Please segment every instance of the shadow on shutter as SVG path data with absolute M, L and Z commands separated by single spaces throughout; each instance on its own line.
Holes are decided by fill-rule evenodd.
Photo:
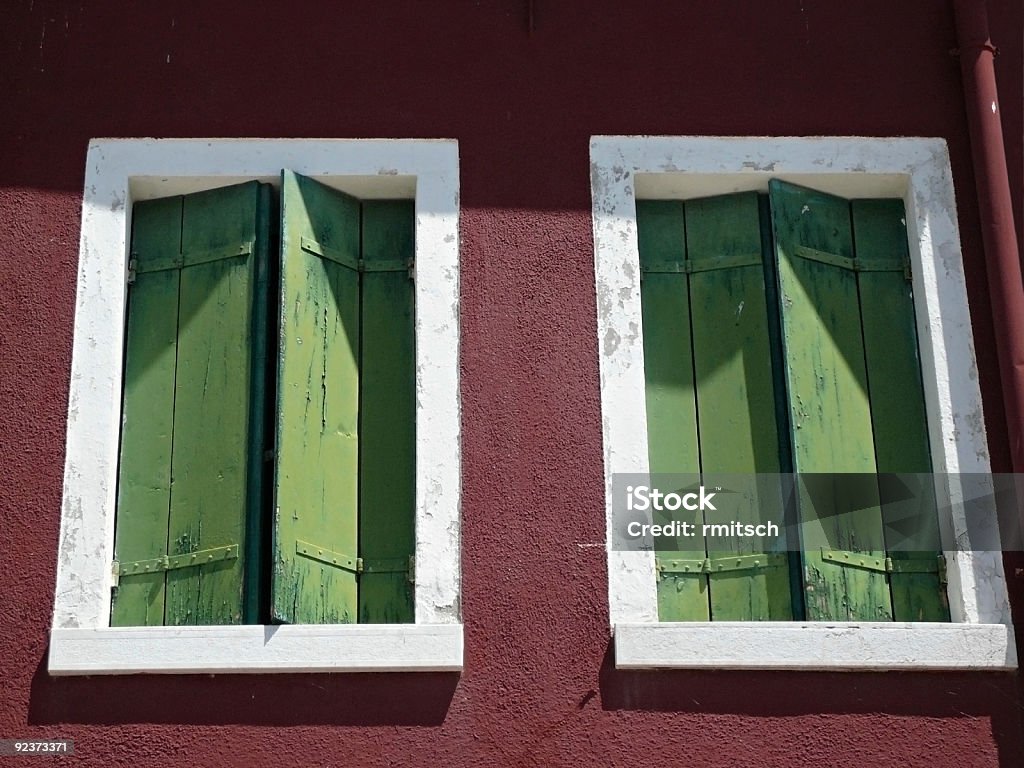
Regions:
M 762 237 L 758 198 L 754 192 L 689 201 L 685 203 L 687 255 L 691 265 L 690 292 L 702 474 L 704 486 L 722 486 L 730 493 L 728 513 L 705 511 L 707 523 L 783 523 L 781 492 L 777 480 L 780 467 L 762 249 Z M 788 559 L 785 550 L 768 555 L 759 539 L 709 537 L 705 542 L 712 567 L 709 586 L 712 620 L 787 620 L 792 618 Z M 765 555 L 756 559 L 745 555 Z
M 231 624 L 243 621 L 248 515 L 258 514 L 260 478 L 253 470 L 252 456 L 262 451 L 260 403 L 253 404 L 253 377 L 262 382 L 261 355 L 253 353 L 263 345 L 252 333 L 264 325 L 266 257 L 266 238 L 257 238 L 258 210 L 269 203 L 268 193 L 256 181 L 135 206 L 132 254 L 134 282 L 131 288 L 125 380 L 124 421 L 116 545 L 121 578 L 112 614 L 112 624 Z
M 411 268 L 414 255 L 414 201 L 367 201 L 363 203 L 362 252 L 366 270 L 362 277 L 362 326 L 359 554 L 363 565 L 359 583 L 359 623 L 401 623 L 414 621 L 413 586 L 415 479 L 415 385 L 414 296 Z
M 688 279 L 685 269 L 686 254 L 683 203 L 674 201 L 637 201 L 637 221 L 640 265 L 642 278 L 641 291 L 649 465 L 652 475 L 679 474 L 680 487 L 699 485 L 699 458 Z M 707 590 L 708 576 L 694 563 L 703 563 L 706 557 L 702 536 L 679 538 L 677 550 L 655 551 L 659 567 L 657 588 L 659 617 L 662 621 L 708 620 L 710 616 Z M 696 524 L 698 533 L 703 519 L 699 510 L 684 518 L 681 510 L 677 513 L 652 513 L 654 523 L 664 523 L 674 518 Z
M 856 260 L 872 269 L 857 271 L 878 473 L 915 473 L 903 478 L 883 478 L 883 482 L 911 484 L 914 493 L 909 499 L 904 492 L 885 493 L 883 508 L 887 548 L 896 568 L 907 562 L 908 570 L 938 565 L 941 548 L 937 512 L 926 474 L 932 472 L 911 285 L 904 206 L 901 200 L 854 200 L 851 204 Z M 941 574 L 896 571 L 889 576 L 896 621 L 949 621 L 949 610 Z
M 135 277 L 129 288 L 125 354 L 120 459 L 115 538 L 115 558 L 119 564 L 152 560 L 166 555 L 171 489 L 171 454 L 172 450 L 180 270 L 146 271 L 153 263 L 180 257 L 182 197 L 175 197 L 137 203 L 133 208 L 130 258 Z M 161 570 L 121 576 L 113 596 L 111 626 L 164 625 L 166 571 Z

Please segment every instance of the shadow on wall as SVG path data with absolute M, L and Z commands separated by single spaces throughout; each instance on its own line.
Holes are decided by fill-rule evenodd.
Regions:
M 444 721 L 459 681 L 459 673 L 274 674 L 248 675 L 150 675 L 51 677 L 47 671 L 45 653 L 32 679 L 28 718 L 30 725 L 79 723 L 93 725 L 160 723 L 164 724 L 285 726 L 300 725 L 392 726 L 440 726 Z
M 774 718 L 807 716 L 882 715 L 952 719 L 989 719 L 999 755 L 999 768 L 1019 768 L 1024 765 L 1024 736 L 1016 673 L 846 672 L 819 672 L 707 670 L 616 670 L 614 660 L 614 645 L 610 642 L 600 670 L 600 696 L 604 710 L 730 715 Z M 903 737 L 893 731 L 894 741 Z

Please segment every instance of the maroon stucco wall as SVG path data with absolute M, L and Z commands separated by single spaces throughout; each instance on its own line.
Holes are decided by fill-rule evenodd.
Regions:
M 971 168 L 950 3 L 933 0 L 770 0 L 766 3 L 533 0 L 534 30 L 529 31 L 527 0 L 323 2 L 315 11 L 299 3 L 10 1 L 0 24 L 0 618 L 0 736 L 73 737 L 85 765 L 503 765 L 900 766 L 1024 766 L 1017 676 L 997 674 L 616 673 L 609 647 L 605 554 L 580 544 L 604 541 L 603 488 L 587 141 L 593 133 L 942 135 L 950 144 L 992 454 L 998 470 L 1008 466 Z M 463 566 L 467 661 L 461 675 L 143 677 L 50 679 L 45 665 L 56 556 L 84 153 L 89 138 L 97 136 L 450 137 L 460 141 L 462 179 Z M 993 0 L 991 14 L 1006 89 L 1002 108 L 1019 211 L 1021 179 L 1021 7 L 1015 0 Z M 1024 626 L 1022 582 L 1011 579 L 1019 626 Z

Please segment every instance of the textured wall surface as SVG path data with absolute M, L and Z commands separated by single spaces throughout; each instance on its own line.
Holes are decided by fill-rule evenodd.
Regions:
M 997 470 L 1008 465 L 978 223 L 950 3 L 927 0 L 882 1 L 769 0 L 758 13 L 750 3 L 470 0 L 297 4 L 10 1 L 0 28 L 0 496 L 0 736 L 70 737 L 86 765 L 600 765 L 1017 767 L 1024 765 L 1016 675 L 616 672 L 609 650 L 598 383 L 587 143 L 591 134 L 925 135 L 949 140 L 992 456 Z M 460 141 L 462 184 L 463 615 L 466 625 L 466 663 L 463 675 L 146 677 L 51 679 L 44 669 L 59 523 L 65 418 L 84 158 L 88 139 L 101 136 L 446 137 Z M 992 19 L 1018 212 L 1021 186 L 1021 3 L 992 0 Z M 1024 594 L 1009 562 L 1018 625 L 1024 626 Z

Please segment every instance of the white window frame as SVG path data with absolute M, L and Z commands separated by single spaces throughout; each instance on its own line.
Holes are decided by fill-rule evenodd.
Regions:
M 945 140 L 935 138 L 791 137 L 652 137 L 596 136 L 590 146 L 609 577 L 609 605 L 617 668 L 918 669 L 1014 669 L 1017 662 L 1001 553 L 994 547 L 974 552 L 961 505 L 940 520 L 948 571 L 951 623 L 875 622 L 658 622 L 654 552 L 612 549 L 612 476 L 617 473 L 648 473 L 648 464 L 639 268 L 635 199 L 685 199 L 754 190 L 765 192 L 772 177 L 847 197 L 902 197 L 906 207 L 915 307 L 934 472 L 949 474 L 953 486 L 956 473 L 991 473 L 956 214 L 952 175 Z M 970 530 L 998 530 L 993 505 Z M 945 489 L 957 500 L 958 487 Z
M 59 554 L 49 657 L 50 674 L 378 671 L 457 671 L 462 669 L 463 639 L 460 605 L 459 226 L 459 170 L 456 140 L 216 139 L 96 139 L 88 148 L 83 204 Z M 127 267 L 133 202 L 196 191 L 254 179 L 279 184 L 281 169 L 290 169 L 362 198 L 415 198 L 415 298 L 416 380 L 415 623 L 388 625 L 312 625 L 113 628 L 109 627 L 127 288 Z

